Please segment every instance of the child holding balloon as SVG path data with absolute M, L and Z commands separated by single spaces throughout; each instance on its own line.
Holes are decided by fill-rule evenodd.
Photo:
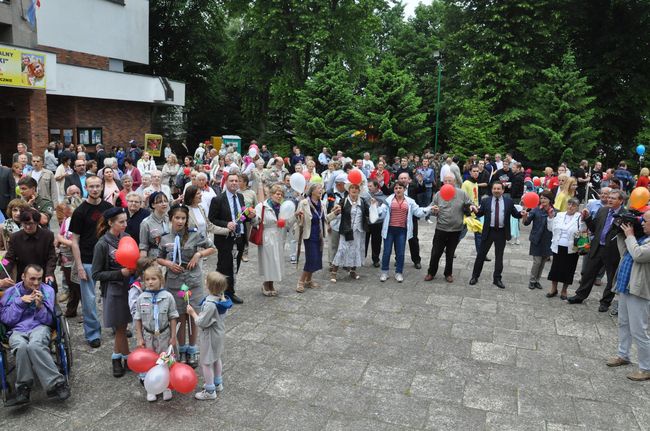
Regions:
M 137 343 L 138 348 L 145 347 L 159 353 L 167 351 L 169 346 L 176 347 L 176 327 L 179 316 L 174 298 L 171 293 L 165 290 L 161 290 L 164 282 L 162 270 L 153 259 L 143 258 L 138 262 L 138 266 L 144 268 L 141 275 L 144 289 L 137 300 L 134 318 Z M 164 389 L 163 398 L 166 402 L 173 397 L 170 389 Z M 154 402 L 157 398 L 155 393 L 147 393 L 147 401 Z
M 201 355 L 201 364 L 204 380 L 204 390 L 195 394 L 196 400 L 216 400 L 216 392 L 223 391 L 222 376 L 222 363 L 221 358 L 224 349 L 225 335 L 225 315 L 228 309 L 232 307 L 232 302 L 230 298 L 225 297 L 224 293 L 228 286 L 227 278 L 219 272 L 211 272 L 207 275 L 206 288 L 208 295 L 201 304 L 201 310 L 198 315 L 191 305 L 187 305 L 186 310 L 196 323 L 200 330 L 199 334 Z
M 188 227 L 189 207 L 182 205 L 174 205 L 169 212 L 169 216 L 171 227 L 170 232 L 162 236 L 160 243 L 160 255 L 156 262 L 167 268 L 165 286 L 172 294 L 176 301 L 176 307 L 180 314 L 180 326 L 178 336 L 179 348 L 179 361 L 195 367 L 198 363 L 198 350 L 196 345 L 197 331 L 194 323 L 185 312 L 187 305 L 199 306 L 204 298 L 203 289 L 202 274 L 200 262 L 202 258 L 214 254 L 216 250 L 212 241 L 196 229 Z M 187 344 L 185 335 L 186 327 L 189 331 L 189 340 Z

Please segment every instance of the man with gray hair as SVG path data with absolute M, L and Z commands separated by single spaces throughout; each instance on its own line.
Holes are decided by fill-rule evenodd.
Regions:
M 196 185 L 201 192 L 201 205 L 207 215 L 209 212 L 211 200 L 216 197 L 216 193 L 208 184 L 208 176 L 204 173 L 198 173 L 196 177 Z M 231 175 L 235 175 L 234 171 Z

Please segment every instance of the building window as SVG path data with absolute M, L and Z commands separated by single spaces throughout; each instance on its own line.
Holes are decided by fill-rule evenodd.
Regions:
M 102 128 L 77 128 L 77 143 L 86 146 L 94 146 L 98 144 L 102 144 Z

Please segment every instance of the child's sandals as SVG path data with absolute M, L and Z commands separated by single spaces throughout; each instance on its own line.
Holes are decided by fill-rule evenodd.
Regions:
M 301 293 L 303 293 L 305 290 L 305 283 L 302 281 L 298 281 L 296 289 L 296 292 Z
M 308 288 L 320 288 L 321 286 L 320 284 L 316 282 L 312 279 L 312 280 L 305 281 L 305 287 Z

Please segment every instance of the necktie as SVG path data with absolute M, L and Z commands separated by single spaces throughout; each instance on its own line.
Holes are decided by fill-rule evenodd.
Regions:
M 234 215 L 233 220 L 236 223 L 237 227 L 237 233 L 242 233 L 241 230 L 241 226 L 237 217 L 239 211 L 236 192 L 232 194 L 233 202 L 233 211 Z
M 614 211 L 609 209 L 607 218 L 599 239 L 600 245 L 605 245 L 606 239 L 606 237 L 611 227 L 613 220 Z
M 499 206 L 499 199 L 497 198 L 495 198 L 495 220 L 494 225 L 495 229 L 498 229 L 499 227 L 499 215 L 500 211 Z

